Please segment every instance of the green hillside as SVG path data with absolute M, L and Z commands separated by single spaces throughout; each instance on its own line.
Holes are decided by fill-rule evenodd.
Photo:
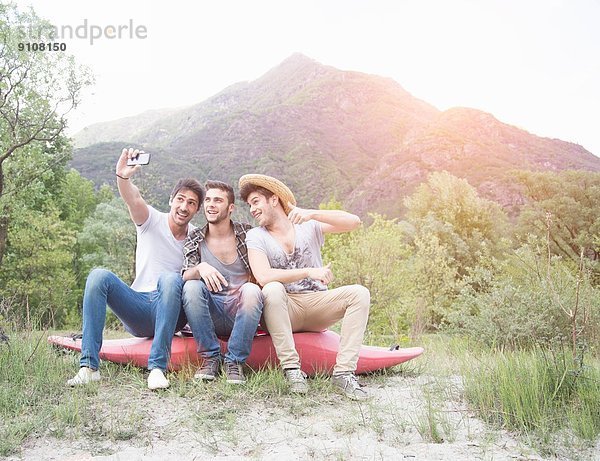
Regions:
M 600 160 L 581 146 L 553 139 L 541 138 L 499 121 L 489 114 L 473 109 L 457 108 L 442 112 L 409 94 L 397 82 L 377 76 L 335 69 L 296 53 L 255 81 L 239 83 L 198 104 L 178 110 L 141 114 L 139 120 L 129 117 L 124 125 L 120 120 L 92 126 L 75 136 L 76 144 L 86 146 L 75 150 L 72 166 L 97 184 L 114 181 L 113 164 L 121 147 L 138 145 L 154 155 L 152 163 L 138 180 L 147 193 L 165 203 L 171 183 L 181 176 L 217 179 L 235 184 L 241 175 L 252 172 L 273 175 L 285 181 L 294 191 L 300 204 L 311 207 L 335 197 L 350 209 L 364 217 L 370 211 L 398 217 L 403 214 L 403 199 L 433 171 L 446 170 L 469 181 L 483 196 L 494 199 L 509 209 L 519 206 L 522 196 L 512 185 L 509 172 L 516 169 L 558 171 L 568 169 L 600 170 Z M 123 126 L 130 127 L 130 136 L 124 135 Z

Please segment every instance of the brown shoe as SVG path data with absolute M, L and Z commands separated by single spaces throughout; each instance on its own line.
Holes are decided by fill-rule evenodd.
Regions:
M 219 373 L 220 369 L 221 362 L 220 357 L 205 358 L 202 365 L 196 372 L 193 378 L 204 381 L 213 381 Z

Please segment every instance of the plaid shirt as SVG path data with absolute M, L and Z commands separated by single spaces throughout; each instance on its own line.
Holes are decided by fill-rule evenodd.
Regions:
M 182 273 L 186 270 L 201 263 L 200 243 L 205 240 L 208 229 L 208 223 L 202 228 L 197 228 L 190 233 L 184 244 L 184 264 L 182 269 Z M 250 268 L 245 240 L 247 231 L 253 227 L 249 224 L 232 221 L 233 229 L 235 234 L 237 254 L 244 265 L 249 276 L 249 281 L 253 283 L 257 283 Z

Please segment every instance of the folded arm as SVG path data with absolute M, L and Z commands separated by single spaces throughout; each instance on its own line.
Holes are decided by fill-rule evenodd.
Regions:
M 272 268 L 265 253 L 259 250 L 248 248 L 248 257 L 252 271 L 258 283 L 263 286 L 270 282 L 277 281 L 284 284 L 290 283 L 307 278 L 318 280 L 325 284 L 330 283 L 333 279 L 333 275 L 330 269 L 330 265 L 323 267 L 288 269 L 278 269 Z

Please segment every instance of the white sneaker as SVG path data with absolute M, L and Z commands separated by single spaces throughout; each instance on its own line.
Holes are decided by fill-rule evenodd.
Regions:
M 98 370 L 93 370 L 88 367 L 81 367 L 78 373 L 71 379 L 67 380 L 67 385 L 72 387 L 77 386 L 86 385 L 92 382 L 100 381 L 101 377 Z
M 359 401 L 363 401 L 370 398 L 369 394 L 363 389 L 354 373 L 349 372 L 336 375 L 336 374 L 333 375 L 331 381 L 334 386 L 347 397 L 352 400 Z
M 160 389 L 164 389 L 168 388 L 170 384 L 164 375 L 163 370 L 155 368 L 151 370 L 148 379 L 148 389 L 153 390 Z
M 306 380 L 307 376 L 301 369 L 287 369 L 283 371 L 290 386 L 290 392 L 297 394 L 306 394 L 308 391 L 308 385 Z

